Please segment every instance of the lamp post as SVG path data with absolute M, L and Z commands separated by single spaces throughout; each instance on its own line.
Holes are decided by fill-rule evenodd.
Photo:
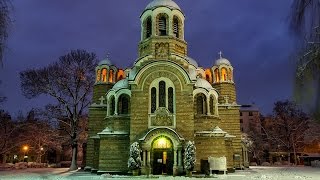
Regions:
M 22 149 L 24 153 L 24 157 L 23 161 L 25 161 L 26 157 L 26 154 L 29 149 L 29 146 L 28 145 L 24 145 Z

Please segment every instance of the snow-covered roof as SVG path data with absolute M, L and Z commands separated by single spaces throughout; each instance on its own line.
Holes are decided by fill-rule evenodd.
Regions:
M 195 84 L 195 87 L 198 88 L 203 88 L 209 90 L 210 90 L 214 89 L 208 81 L 204 79 L 200 78 L 198 78 Z
M 107 58 L 108 59 L 105 59 L 101 61 L 100 61 L 98 65 L 100 66 L 101 65 L 112 65 L 111 61 Z
M 229 60 L 225 58 L 221 58 L 217 60 L 216 60 L 214 65 L 218 66 L 223 64 L 226 65 L 231 66 L 231 64 Z
M 123 79 L 119 81 L 114 85 L 112 89 L 114 90 L 125 89 L 129 88 L 129 86 L 128 79 L 126 78 L 124 79 Z
M 186 58 L 189 63 L 190 64 L 196 67 L 198 67 L 198 63 L 197 63 L 195 59 L 194 61 L 194 59 L 190 57 L 186 57 Z
M 180 7 L 173 1 L 171 0 L 153 0 L 153 1 L 149 3 L 145 9 L 146 10 L 152 10 L 158 7 L 167 7 L 171 9 L 176 9 L 181 11 Z

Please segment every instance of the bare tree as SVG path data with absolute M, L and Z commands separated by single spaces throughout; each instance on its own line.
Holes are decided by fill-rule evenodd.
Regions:
M 300 109 L 297 106 L 294 102 L 288 101 L 277 101 L 275 105 L 273 112 L 274 112 L 272 123 L 267 127 L 264 130 L 267 135 L 267 137 L 271 143 L 271 147 L 270 148 L 274 150 L 281 147 L 281 149 L 289 153 L 292 152 L 294 153 L 294 163 L 297 164 L 297 157 L 296 153 L 299 151 L 302 151 L 305 143 L 305 137 L 307 132 L 309 128 L 308 123 L 309 125 L 309 119 L 307 115 Z
M 296 84 L 295 93 L 297 101 L 308 105 L 316 120 L 320 121 L 320 65 L 320 0 L 294 0 L 292 5 L 292 9 L 290 17 L 290 22 L 291 28 L 296 34 L 302 38 L 302 45 L 301 52 L 299 56 L 296 71 Z
M 20 147 L 25 139 L 25 137 L 21 136 L 22 134 L 20 133 L 23 125 L 20 121 L 13 121 L 9 113 L 2 110 L 0 110 L 0 156 L 2 156 L 2 162 L 5 163 L 6 159 L 6 155 L 10 153 L 16 149 L 18 147 Z
M 9 13 L 9 1 L 7 0 L 0 0 L 0 66 L 3 66 L 3 56 L 6 45 L 6 41 L 8 36 L 8 28 L 11 21 Z
M 85 112 L 90 102 L 90 97 L 94 83 L 95 69 L 97 62 L 95 53 L 89 53 L 83 50 L 76 50 L 60 57 L 59 61 L 48 66 L 48 67 L 37 69 L 31 69 L 20 73 L 22 93 L 28 98 L 33 98 L 43 94 L 48 95 L 56 99 L 59 104 L 60 109 L 62 113 L 58 121 L 70 127 L 69 132 L 66 128 L 66 131 L 70 137 L 72 150 L 72 160 L 70 170 L 74 170 L 77 169 L 77 151 L 78 143 L 77 138 L 78 134 L 78 126 L 79 120 Z

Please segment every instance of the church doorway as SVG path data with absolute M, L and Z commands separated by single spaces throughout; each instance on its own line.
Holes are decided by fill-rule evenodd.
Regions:
M 172 143 L 170 139 L 164 136 L 159 136 L 159 137 L 155 139 L 152 145 L 153 152 L 153 156 L 152 161 L 153 159 L 152 166 L 153 174 L 156 175 L 172 175 L 173 173 L 173 148 Z

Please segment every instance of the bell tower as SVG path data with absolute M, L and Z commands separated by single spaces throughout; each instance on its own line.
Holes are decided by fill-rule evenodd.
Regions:
M 187 55 L 187 44 L 184 38 L 184 22 L 185 18 L 183 13 L 178 5 L 174 1 L 170 0 L 154 0 L 150 2 L 143 12 L 140 17 L 141 23 L 141 39 L 139 45 L 139 59 L 150 55 L 150 59 L 169 59 L 171 55 L 176 55 L 184 57 Z
M 233 68 L 229 60 L 225 58 L 222 56 L 222 52 L 220 50 L 219 55 L 220 57 L 215 62 L 212 68 L 213 79 L 212 82 L 212 86 L 220 92 L 220 95 L 218 100 L 220 104 L 224 104 L 224 103 L 228 104 L 236 103 L 236 92 L 233 73 Z

